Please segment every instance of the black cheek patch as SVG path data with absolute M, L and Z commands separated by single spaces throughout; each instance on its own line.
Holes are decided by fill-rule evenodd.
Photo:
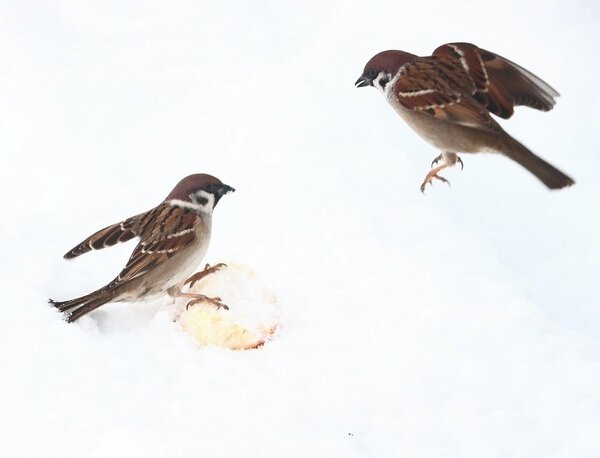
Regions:
M 380 87 L 381 86 L 383 89 L 389 83 L 389 79 L 385 77 L 384 77 L 379 80 Z

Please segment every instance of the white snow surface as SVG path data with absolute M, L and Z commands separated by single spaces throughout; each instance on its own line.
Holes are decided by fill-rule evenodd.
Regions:
M 0 289 L 0 456 L 5 457 L 555 457 L 600 457 L 600 260 L 600 142 L 598 137 L 600 6 L 594 1 L 416 2 L 238 2 L 23 1 L 0 3 L 0 196 L 2 207 Z M 259 350 L 237 352 L 216 348 L 200 348 L 173 323 L 164 299 L 150 304 L 111 304 L 71 325 L 45 303 L 86 293 L 113 279 L 128 258 L 132 242 L 66 263 L 61 255 L 94 230 L 157 205 L 181 177 L 198 172 L 212 173 L 238 190 L 222 199 L 214 213 L 213 239 L 205 262 L 229 259 L 252 266 L 280 300 L 283 325 L 277 338 Z M 574 188 L 551 193 L 519 166 L 499 156 L 463 155 L 465 169 L 447 171 L 452 187 L 436 183 L 423 197 L 417 188 L 437 152 L 410 130 L 373 88 L 356 89 L 353 84 L 368 59 L 378 51 L 395 48 L 426 55 L 442 43 L 466 40 L 510 58 L 545 79 L 562 94 L 554 111 L 545 114 L 522 107 L 503 125 L 514 136 L 577 180 Z

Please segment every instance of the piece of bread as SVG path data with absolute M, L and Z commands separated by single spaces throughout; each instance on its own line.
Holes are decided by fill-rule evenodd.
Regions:
M 177 320 L 185 332 L 202 345 L 220 346 L 234 350 L 259 348 L 272 338 L 279 325 L 279 309 L 275 295 L 262 284 L 252 269 L 240 264 L 228 263 L 226 266 L 200 280 L 187 292 L 201 294 L 210 297 L 219 297 L 222 303 L 228 305 L 229 311 L 207 302 L 197 303 L 186 309 L 187 299 L 181 302 Z

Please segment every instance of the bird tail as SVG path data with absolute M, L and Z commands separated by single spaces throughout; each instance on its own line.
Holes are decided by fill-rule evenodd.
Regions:
M 116 296 L 114 292 L 103 288 L 90 294 L 66 301 L 55 301 L 49 298 L 49 303 L 60 311 L 65 313 L 65 318 L 67 322 L 73 322 L 90 312 L 103 305 L 113 300 Z
M 536 155 L 519 142 L 506 134 L 499 149 L 501 153 L 518 163 L 534 175 L 550 189 L 560 189 L 575 184 L 574 180 L 544 160 Z

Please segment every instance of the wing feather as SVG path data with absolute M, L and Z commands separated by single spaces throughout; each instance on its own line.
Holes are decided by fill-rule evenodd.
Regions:
M 560 95 L 555 89 L 534 74 L 515 63 L 503 57 L 469 43 L 450 43 L 441 46 L 434 51 L 433 56 L 454 59 L 461 64 L 473 84 L 473 91 L 471 95 L 479 101 L 492 113 L 506 119 L 511 117 L 514 112 L 514 107 L 521 105 L 544 111 L 550 111 L 556 103 L 555 98 Z
M 150 217 L 146 218 L 144 227 L 140 234 L 140 241 L 133 252 L 126 266 L 116 278 L 110 283 L 109 287 L 113 288 L 147 273 L 162 264 L 177 253 L 192 244 L 196 239 L 196 230 L 201 223 L 201 219 L 194 210 L 165 203 L 155 209 Z
M 484 131 L 497 132 L 500 128 L 497 123 L 493 120 L 484 106 L 470 95 L 473 88 L 460 63 L 454 59 L 443 57 L 441 58 L 419 58 L 405 66 L 394 87 L 394 95 L 399 103 L 406 108 L 426 114 L 445 121 Z
M 149 212 L 145 212 L 104 228 L 93 234 L 67 252 L 64 256 L 65 259 L 71 259 L 93 250 L 97 250 L 116 245 L 114 244 L 125 242 L 139 235 L 140 228 L 144 225 L 141 223 Z

